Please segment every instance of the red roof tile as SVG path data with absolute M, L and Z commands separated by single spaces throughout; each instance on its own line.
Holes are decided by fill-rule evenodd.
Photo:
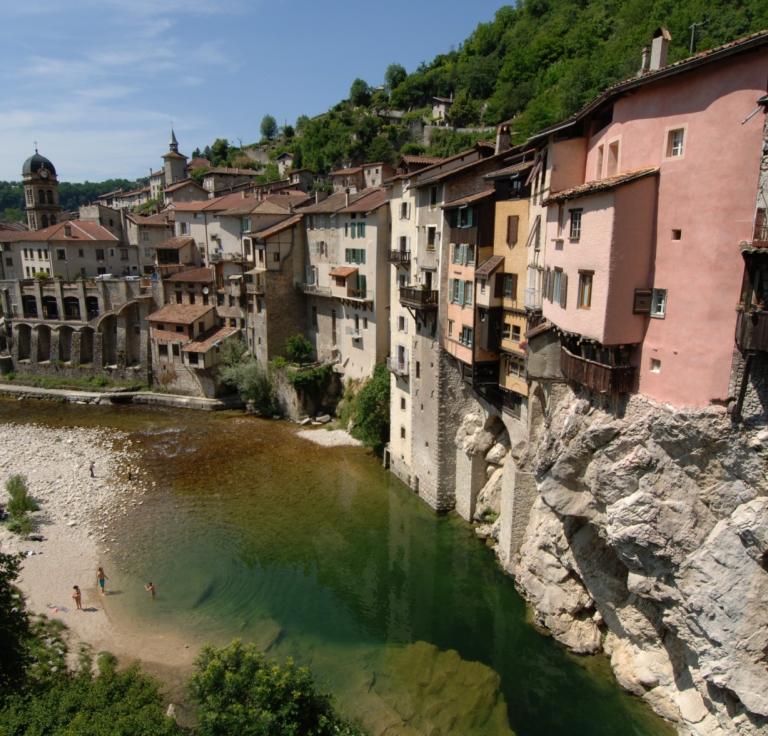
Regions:
M 389 195 L 386 189 L 382 188 L 370 188 L 362 191 L 359 196 L 354 202 L 340 210 L 343 213 L 352 213 L 369 212 L 377 209 L 388 202 Z
M 187 352 L 206 353 L 219 342 L 240 332 L 238 327 L 222 326 L 209 333 L 205 333 L 195 339 L 188 342 L 183 346 L 182 351 Z
M 590 181 L 578 186 L 552 193 L 542 204 L 546 205 L 610 190 L 619 186 L 650 175 L 654 175 L 659 172 L 659 168 L 646 168 L 621 174 L 603 179 Z
M 495 191 L 494 189 L 486 189 L 451 201 L 443 205 L 443 209 L 448 209 L 468 205 L 494 195 Z
M 299 223 L 302 219 L 303 215 L 299 214 L 288 218 L 265 229 L 257 232 L 253 234 L 253 237 L 260 239 L 265 239 L 290 228 Z
M 193 283 L 211 283 L 215 281 L 215 276 L 212 269 L 205 267 L 201 267 L 175 273 L 165 278 L 164 281 L 176 283 L 176 282 Z
M 4 242 L 40 242 L 109 241 L 115 242 L 119 239 L 105 228 L 95 222 L 79 220 L 69 220 L 39 230 L 29 231 L 4 231 L 0 239 Z M 66 235 L 67 227 L 70 234 Z
M 179 250 L 190 245 L 195 245 L 195 242 L 193 238 L 188 236 L 182 236 L 178 237 L 173 237 L 159 244 L 150 247 L 157 249 L 168 250 Z
M 163 190 L 167 193 L 176 191 L 190 185 L 195 187 L 205 192 L 206 190 L 198 184 L 195 180 L 191 179 L 185 179 L 169 186 Z
M 147 318 L 150 323 L 191 324 L 197 321 L 215 308 L 211 305 L 193 304 L 170 304 L 164 306 L 159 310 L 151 314 Z
M 362 172 L 362 166 L 358 166 L 356 167 L 344 168 L 333 171 L 332 170 L 329 174 L 330 177 L 356 174 Z
M 330 270 L 329 275 L 333 277 L 347 278 L 349 276 L 357 272 L 359 268 L 348 266 L 340 266 Z

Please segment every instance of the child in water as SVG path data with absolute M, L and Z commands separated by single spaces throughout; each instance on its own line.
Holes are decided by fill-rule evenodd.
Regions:
M 154 583 L 150 581 L 145 586 L 145 590 L 146 590 L 150 593 L 152 598 L 155 599 L 156 591 Z

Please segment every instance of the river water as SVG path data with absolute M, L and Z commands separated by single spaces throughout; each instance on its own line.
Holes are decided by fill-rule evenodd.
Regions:
M 455 736 L 665 736 L 674 733 L 638 700 L 620 690 L 603 658 L 576 658 L 529 625 L 525 604 L 470 527 L 453 515 L 438 517 L 361 448 L 322 448 L 295 436 L 294 426 L 228 413 L 213 414 L 128 407 L 111 408 L 0 400 L 0 420 L 41 422 L 53 426 L 102 426 L 128 431 L 142 454 L 144 466 L 156 484 L 138 509 L 112 529 L 108 575 L 123 591 L 110 605 L 142 626 L 172 630 L 190 641 L 223 643 L 235 638 L 256 642 L 277 657 L 290 656 L 311 667 L 321 686 L 333 692 L 340 709 L 377 734 Z M 157 585 L 158 599 L 150 606 L 142 584 L 150 579 Z

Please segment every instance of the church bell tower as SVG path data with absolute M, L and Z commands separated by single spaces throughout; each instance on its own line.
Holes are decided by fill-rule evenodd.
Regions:
M 55 168 L 51 161 L 39 154 L 36 147 L 35 153 L 24 162 L 22 169 L 22 173 L 27 221 L 30 230 L 36 230 L 48 227 L 61 221 L 61 207 L 59 203 L 58 181 Z

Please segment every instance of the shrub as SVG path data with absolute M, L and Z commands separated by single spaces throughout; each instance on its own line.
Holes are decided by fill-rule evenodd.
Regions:
M 222 368 L 219 375 L 222 383 L 237 390 L 244 402 L 252 402 L 257 409 L 264 413 L 274 413 L 276 406 L 275 393 L 269 373 L 252 356 L 236 365 Z
M 198 705 L 198 733 L 202 736 L 220 736 L 224 734 L 237 734 L 241 736 L 276 736 L 282 734 L 322 736 L 342 735 L 353 736 L 362 734 L 338 716 L 328 695 L 318 692 L 308 669 L 296 666 L 290 658 L 284 663 L 268 660 L 252 645 L 236 641 L 222 649 L 205 647 L 197 659 L 196 670 L 190 684 L 192 695 Z
M 33 512 L 39 510 L 39 505 L 29 494 L 26 479 L 23 475 L 15 474 L 9 477 L 5 484 L 5 488 L 10 497 L 8 505 L 8 512 L 13 517 L 23 516 L 29 512 Z
M 219 355 L 221 362 L 224 366 L 234 366 L 242 361 L 247 351 L 247 345 L 240 339 L 232 339 L 224 342 L 221 346 Z
M 297 334 L 288 338 L 285 343 L 284 352 L 286 357 L 289 361 L 301 364 L 308 362 L 311 358 L 313 353 L 313 347 L 311 342 L 302 334 Z
M 351 413 L 354 424 L 351 430 L 351 434 L 379 454 L 389 438 L 389 417 L 390 383 L 389 374 L 384 364 L 380 364 L 375 367 L 373 375 L 369 380 L 365 382 L 354 397 Z

